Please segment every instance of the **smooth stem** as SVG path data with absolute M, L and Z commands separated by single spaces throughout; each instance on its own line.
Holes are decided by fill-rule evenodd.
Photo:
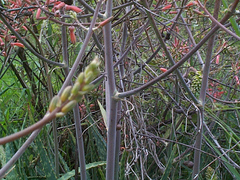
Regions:
M 118 128 L 116 138 L 116 147 L 115 152 L 116 150 L 115 157 L 115 179 L 118 180 L 119 178 L 119 174 L 118 176 L 119 170 L 119 156 L 121 140 L 121 129 L 119 130 Z M 120 90 L 121 88 L 123 92 L 125 88 L 123 79 L 125 75 L 124 64 L 122 61 L 118 66 L 120 80 L 119 84 Z M 125 22 L 123 22 L 123 29 L 122 42 L 120 54 L 121 57 L 123 53 L 126 45 L 128 35 L 127 32 L 127 26 Z M 120 122 L 121 117 L 122 101 L 118 101 L 117 122 L 118 120 L 117 124 L 121 126 L 121 120 Z M 129 7 L 126 7 L 126 12 L 128 12 Z
M 106 83 L 106 104 L 107 120 L 108 124 L 107 143 L 107 158 L 106 175 L 106 179 L 109 180 L 114 180 L 115 165 L 116 141 L 116 136 L 117 114 L 117 102 L 113 97 L 116 90 L 115 79 L 114 74 L 113 57 L 112 42 L 112 38 L 111 29 L 112 27 L 111 22 L 104 26 L 103 31 L 104 38 L 105 52 L 105 61 Z M 106 10 L 106 14 L 105 12 L 106 18 L 113 16 L 112 15 L 112 0 L 108 0 L 110 1 L 107 1 Z
M 208 79 L 210 68 L 211 61 L 212 57 L 212 52 L 214 47 L 214 43 L 215 35 L 214 35 L 212 36 L 211 36 L 208 42 L 207 51 L 204 69 L 203 70 L 203 75 L 201 88 L 199 97 L 199 101 L 200 101 L 202 105 L 200 108 L 200 116 L 196 119 L 198 120 L 197 125 L 197 132 L 195 144 L 194 157 L 194 164 L 192 177 L 194 180 L 198 180 L 201 160 L 201 151 L 198 150 L 201 149 L 202 145 L 203 126 L 204 118 L 204 107 L 206 95 L 206 93 L 208 85 Z M 216 0 L 215 4 L 214 13 L 214 17 L 217 18 L 220 7 L 220 0 Z M 213 23 L 212 25 L 212 29 L 214 27 L 215 23 Z
M 73 110 L 74 114 L 75 125 L 76 133 L 77 148 L 79 161 L 80 169 L 81 173 L 81 180 L 86 180 L 87 178 L 86 171 L 85 156 L 84 145 L 82 133 L 81 122 L 79 109 L 78 105 L 76 105 Z

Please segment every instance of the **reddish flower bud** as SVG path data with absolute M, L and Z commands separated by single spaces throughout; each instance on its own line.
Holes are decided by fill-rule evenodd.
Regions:
M 220 55 L 217 55 L 216 58 L 216 64 L 219 64 Z
M 71 10 L 77 13 L 79 13 L 83 11 L 83 10 L 77 7 L 78 6 L 66 5 L 65 8 L 67 10 Z
M 9 44 L 13 47 L 14 46 L 23 47 L 25 46 L 21 43 L 18 42 L 14 43 Z
M 54 6 L 54 8 L 58 10 L 63 8 L 65 5 L 65 3 L 64 2 L 60 2 L 59 4 Z
M 7 55 L 5 51 L 2 52 L 2 53 L 4 57 L 7 57 Z
M 185 6 L 188 7 L 193 6 L 198 4 L 198 2 L 196 1 L 192 1 L 190 2 Z
M 27 27 L 26 26 L 22 26 L 23 29 L 27 31 L 28 31 Z
M 170 9 L 172 6 L 172 4 L 170 4 L 162 8 L 162 11 L 166 11 Z
M 37 9 L 36 18 L 38 20 L 46 20 L 48 18 L 46 17 L 40 17 L 41 13 L 41 9 L 39 8 Z
M 234 76 L 235 79 L 237 83 L 238 86 L 240 83 L 238 76 Z
M 39 19 L 41 14 L 41 9 L 39 8 L 38 7 L 36 15 L 36 19 Z
M 0 38 L 0 46 L 4 46 L 4 43 L 1 37 Z
M 162 72 L 166 72 L 168 70 L 165 68 L 161 68 L 160 69 Z
M 104 26 L 108 23 L 113 19 L 113 16 L 110 17 L 103 21 L 99 23 L 99 27 L 103 27 Z
M 175 11 L 170 11 L 169 14 L 177 14 L 179 12 Z
M 72 43 L 75 44 L 76 42 L 76 37 L 74 31 L 75 31 L 75 27 L 74 26 L 70 26 L 69 28 L 70 34 L 70 38 Z

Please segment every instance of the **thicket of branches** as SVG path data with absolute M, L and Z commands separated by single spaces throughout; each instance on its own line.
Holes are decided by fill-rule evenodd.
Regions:
M 231 1 L 224 0 L 206 1 L 148 0 L 134 1 L 72 0 L 59 1 L 53 0 L 39 1 L 1 0 L 0 5 L 0 123 L 0 179 L 108 179 L 240 179 L 240 167 L 239 150 L 240 146 L 239 115 L 240 94 L 239 65 L 240 32 L 238 23 L 239 9 L 239 0 Z

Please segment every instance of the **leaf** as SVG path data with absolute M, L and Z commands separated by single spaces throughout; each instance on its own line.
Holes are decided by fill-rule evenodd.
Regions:
M 228 8 L 228 4 L 227 4 L 226 0 L 222 0 L 223 4 L 225 8 Z
M 97 101 L 100 108 L 101 113 L 105 124 L 106 129 L 108 130 L 108 124 L 106 116 L 106 111 L 103 107 L 99 101 L 98 99 Z
M 7 143 L 5 147 L 5 152 L 6 162 L 8 162 L 15 153 L 14 144 L 12 143 Z M 19 172 L 17 170 L 16 166 L 14 165 L 8 172 L 7 178 L 5 179 L 19 179 Z
M 44 174 L 47 178 L 48 179 L 56 179 L 56 177 L 54 169 L 54 162 L 53 162 L 51 157 L 50 159 L 50 154 L 46 151 L 47 149 L 45 148 L 41 138 L 40 137 L 35 140 L 36 144 L 36 147 L 35 147 L 38 151 L 40 156 L 40 160 L 38 164 L 37 165 L 39 169 L 39 172 L 40 170 L 43 176 Z
M 128 151 L 124 150 L 122 154 L 122 156 L 120 162 L 120 167 L 119 176 L 119 180 L 124 180 L 125 178 L 125 170 L 127 158 L 128 154 L 129 154 Z
M 90 170 L 89 169 L 101 166 L 106 165 L 106 161 L 98 161 L 100 162 L 95 162 L 87 164 L 86 166 L 86 170 Z M 72 177 L 75 176 L 75 170 L 71 170 L 73 171 L 68 172 L 65 174 L 60 178 L 57 180 L 67 180 Z M 80 172 L 80 167 L 78 171 Z
M 165 170 L 163 175 L 161 179 L 162 180 L 168 179 L 169 175 L 171 172 L 173 163 L 173 159 L 175 155 L 176 147 L 176 143 L 173 147 L 173 149 L 170 156 Z
M 235 32 L 239 37 L 240 35 L 240 30 L 238 24 L 237 24 L 235 19 L 232 17 L 230 18 L 230 22 L 232 26 L 235 31 Z M 228 9 L 229 8 L 228 4 L 226 0 L 222 0 L 222 1 L 224 8 Z
M 4 148 L 3 145 L 0 145 L 0 163 L 3 167 L 6 163 L 6 153 Z
M 235 32 L 239 37 L 240 35 L 240 30 L 238 24 L 237 24 L 235 19 L 232 17 L 230 18 L 230 22 Z
M 6 88 L 1 92 L 0 91 L 0 96 L 5 93 L 8 89 L 14 85 L 16 83 L 12 83 L 11 85 Z
M 94 141 L 95 141 L 96 146 L 98 155 L 101 161 L 104 161 L 106 158 L 106 151 L 107 153 L 106 146 L 106 142 L 102 135 L 99 131 L 97 127 L 95 126 L 90 126 L 93 127 L 88 130 L 93 136 Z M 92 116 L 91 115 L 88 119 L 88 120 L 90 124 L 91 125 L 95 123 L 95 122 Z
M 204 137 L 210 145 L 211 147 L 212 145 L 212 147 L 219 156 L 219 159 L 223 160 L 222 161 L 229 170 L 234 177 L 234 179 L 237 178 L 235 179 L 240 179 L 240 175 L 233 165 L 229 164 L 228 161 L 222 154 L 218 149 L 219 148 L 215 146 L 210 140 L 211 139 L 208 139 L 204 134 Z

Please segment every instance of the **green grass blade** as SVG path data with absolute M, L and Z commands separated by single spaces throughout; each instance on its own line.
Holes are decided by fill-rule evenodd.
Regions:
M 87 164 L 86 166 L 86 170 L 90 170 L 89 169 L 97 167 L 106 165 L 106 162 L 104 161 L 98 161 L 100 162 L 95 162 Z M 57 180 L 67 180 L 72 177 L 75 176 L 75 170 L 71 170 L 73 171 L 68 172 L 65 174 L 60 178 Z M 78 171 L 80 172 L 80 167 Z
M 99 101 L 98 99 L 97 101 L 100 108 L 101 113 L 103 118 L 106 129 L 109 129 L 107 128 L 108 126 L 107 123 L 108 125 L 106 115 L 106 111 L 103 107 Z
M 173 149 L 169 158 L 166 168 L 162 177 L 161 180 L 165 180 L 168 179 L 170 173 L 171 173 L 173 162 L 173 158 L 175 157 L 176 147 L 176 143 L 173 147 Z
M 211 146 L 219 156 L 219 158 L 223 160 L 223 162 L 229 170 L 231 173 L 232 174 L 235 176 L 234 179 L 240 179 L 240 175 L 236 169 L 230 164 L 229 165 L 228 161 L 222 154 L 214 144 L 205 136 L 204 137 Z

